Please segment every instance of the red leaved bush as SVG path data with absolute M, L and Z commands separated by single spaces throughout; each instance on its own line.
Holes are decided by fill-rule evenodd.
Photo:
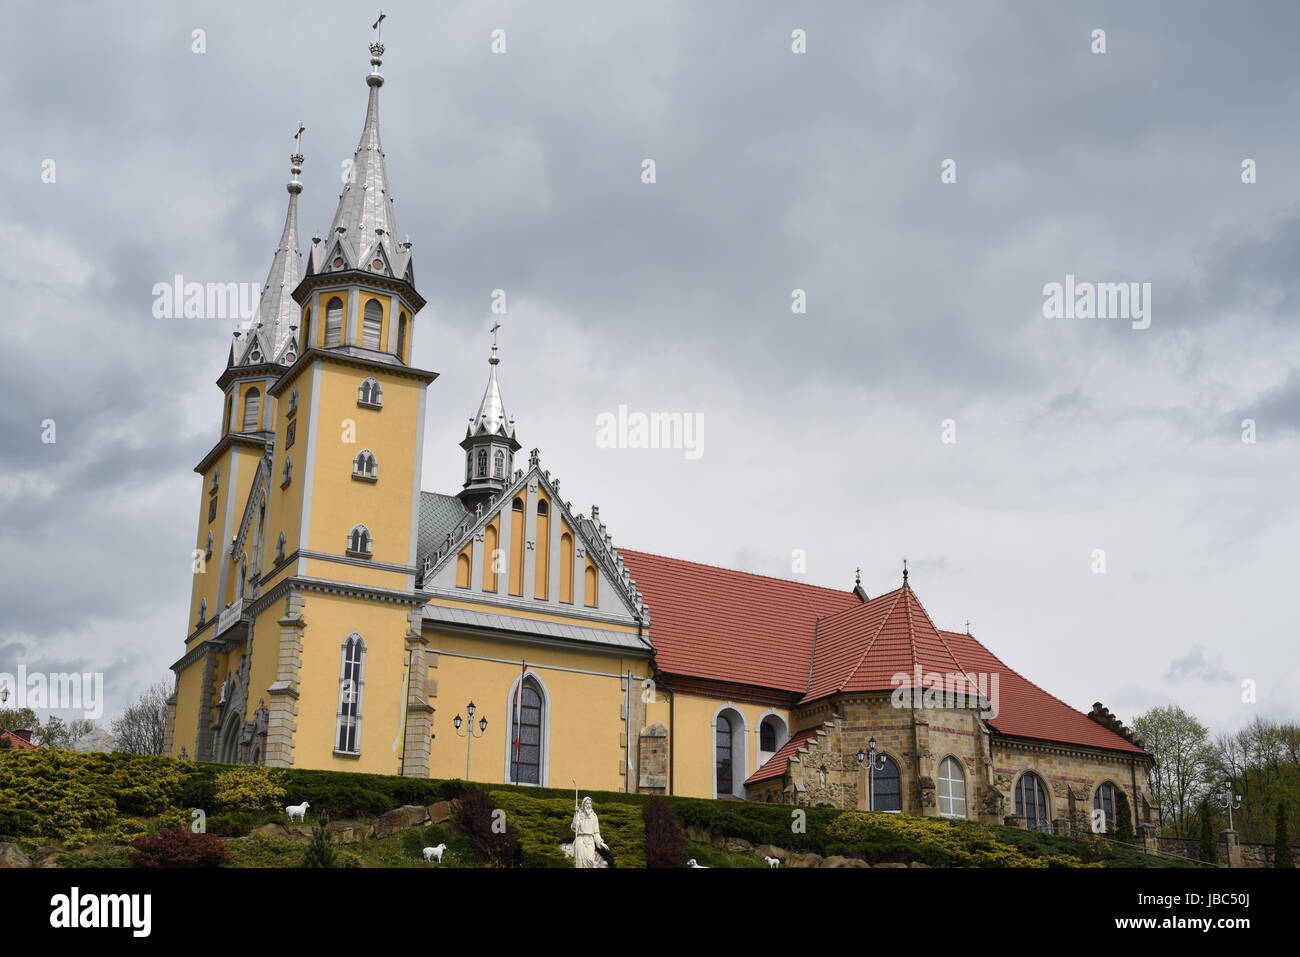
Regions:
M 673 810 L 662 797 L 655 796 L 648 799 L 642 808 L 646 834 L 645 847 L 646 866 L 650 868 L 680 868 L 684 862 L 684 838 L 681 824 Z
M 137 851 L 132 866 L 144 868 L 193 868 L 218 867 L 227 860 L 228 852 L 224 843 L 214 835 L 193 833 L 185 828 L 176 828 L 137 838 L 133 843 Z

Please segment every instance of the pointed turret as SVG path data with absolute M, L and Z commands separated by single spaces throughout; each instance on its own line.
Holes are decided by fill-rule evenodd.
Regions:
M 379 70 L 384 47 L 380 41 L 377 24 L 376 40 L 370 46 L 371 70 L 366 79 L 369 89 L 368 104 L 363 128 L 329 232 L 322 242 L 314 246 L 310 272 L 330 272 L 351 269 L 361 269 L 413 283 L 409 241 L 398 242 L 393 199 L 390 193 L 379 129 L 379 91 L 386 80 Z
M 469 509 L 481 498 L 501 492 L 513 474 L 513 454 L 522 447 L 516 437 L 514 420 L 507 418 L 497 379 L 497 367 L 500 362 L 496 337 L 501 324 L 497 323 L 492 328 L 493 341 L 489 358 L 489 374 L 488 383 L 476 414 L 470 417 L 465 436 L 460 445 L 466 452 L 466 480 L 459 496 Z
M 289 198 L 284 227 L 251 325 L 239 348 L 238 366 L 275 362 L 290 364 L 296 356 L 297 348 L 293 332 L 298 320 L 299 309 L 291 294 L 301 280 L 302 268 L 298 234 L 298 197 L 302 190 L 300 178 L 304 156 L 296 148 L 291 157 L 291 180 L 286 186 Z M 294 141 L 299 148 L 303 129 L 301 125 Z

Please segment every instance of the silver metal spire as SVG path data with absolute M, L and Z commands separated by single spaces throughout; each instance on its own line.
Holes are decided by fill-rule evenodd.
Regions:
M 346 176 L 333 222 L 324 243 L 326 249 L 320 263 L 321 270 L 362 269 L 410 281 L 410 242 L 397 242 L 395 218 L 379 131 L 378 96 L 385 79 L 379 69 L 385 48 L 379 38 L 384 15 L 381 11 L 374 25 L 376 39 L 369 45 L 371 70 L 366 79 L 369 91 L 366 115 L 359 143 Z
M 286 189 L 290 197 L 281 238 L 274 254 L 266 282 L 262 288 L 257 310 L 239 358 L 239 364 L 254 364 L 268 362 L 283 362 L 292 349 L 296 348 L 291 328 L 297 325 L 299 308 L 291 296 L 302 277 L 302 262 L 298 233 L 298 198 L 303 188 L 299 179 L 304 159 L 301 149 L 302 137 L 305 128 L 301 124 L 294 137 L 295 148 L 291 158 L 291 177 Z
M 471 418 L 465 437 L 492 435 L 514 438 L 515 430 L 513 419 L 507 419 L 497 380 L 497 367 L 500 361 L 498 354 L 497 334 L 501 323 L 495 322 L 491 328 L 493 339 L 489 360 L 490 369 L 488 383 L 477 413 Z

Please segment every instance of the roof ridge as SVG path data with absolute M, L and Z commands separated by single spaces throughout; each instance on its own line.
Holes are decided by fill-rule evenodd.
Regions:
M 648 557 L 655 558 L 723 571 L 755 578 L 759 578 L 797 586 L 817 589 L 848 597 L 853 595 L 853 590 L 842 590 L 831 586 L 819 585 L 794 579 L 746 571 L 729 567 L 670 556 L 638 549 L 620 548 L 620 552 L 626 553 L 630 552 Z
M 964 677 L 967 672 L 967 668 L 957 657 L 948 644 L 941 631 L 933 621 L 928 611 L 913 592 L 913 600 L 928 624 L 934 630 L 945 650 Z M 913 653 L 915 661 L 915 648 Z

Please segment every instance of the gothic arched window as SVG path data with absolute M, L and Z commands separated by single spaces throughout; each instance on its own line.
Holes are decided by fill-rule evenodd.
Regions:
M 1017 783 L 1015 791 L 1015 814 L 1024 819 L 1026 828 L 1031 830 L 1046 831 L 1050 829 L 1050 822 L 1048 816 L 1046 789 L 1041 779 L 1032 772 L 1025 772 Z
M 965 775 L 960 763 L 950 755 L 940 763 L 938 777 L 939 816 L 965 819 L 967 815 L 966 786 Z
M 370 533 L 364 525 L 358 525 L 350 532 L 347 551 L 351 554 L 368 557 L 371 553 L 372 541 Z
M 291 457 L 286 456 L 283 466 L 282 473 L 282 481 L 281 488 L 285 487 L 290 484 L 292 476 L 292 462 Z
M 374 407 L 382 407 L 382 394 L 379 383 L 373 378 L 367 378 L 360 384 L 358 402 L 359 404 Z
M 197 626 L 201 626 L 206 622 L 207 602 L 206 598 L 202 598 L 200 602 L 198 615 Z
M 499 479 L 504 478 L 504 470 L 505 464 L 504 453 L 498 449 L 494 454 L 493 469 L 493 477 Z
M 898 764 L 888 755 L 882 757 L 884 766 L 872 772 L 872 797 L 871 810 L 901 812 L 901 777 Z
M 1104 811 L 1104 829 L 1108 834 L 1116 829 L 1116 787 L 1108 781 L 1101 784 L 1094 792 L 1093 805 L 1094 811 Z
M 487 451 L 484 449 L 480 449 L 477 454 L 476 463 L 476 477 L 487 477 Z
M 325 339 L 324 344 L 327 348 L 340 346 L 342 338 L 343 316 L 343 303 L 340 298 L 334 297 L 327 303 L 326 312 Z
M 383 308 L 377 300 L 371 299 L 366 303 L 363 314 L 362 347 L 378 351 L 380 347 L 383 317 Z
M 243 432 L 257 431 L 260 406 L 260 391 L 255 387 L 249 389 L 245 396 L 242 428 Z
M 407 334 L 408 319 L 405 313 L 401 313 L 399 319 L 397 340 L 395 353 L 400 360 L 406 361 L 405 353 Z
M 720 714 L 715 720 L 715 753 L 716 791 L 719 796 L 733 794 L 733 731 L 730 719 Z
M 337 720 L 336 751 L 352 754 L 359 753 L 359 730 L 361 718 L 361 699 L 364 677 L 365 642 L 359 634 L 353 633 L 345 641 L 343 645 Z
M 510 783 L 540 784 L 542 779 L 542 763 L 545 710 L 544 699 L 539 683 L 531 674 L 516 684 L 510 706 L 511 733 L 509 737 Z
M 354 475 L 363 478 L 377 478 L 377 462 L 374 455 L 367 449 L 359 452 L 354 460 Z
M 276 560 L 277 564 L 284 561 L 285 556 L 286 538 L 285 532 L 281 531 L 278 537 L 276 553 Z

